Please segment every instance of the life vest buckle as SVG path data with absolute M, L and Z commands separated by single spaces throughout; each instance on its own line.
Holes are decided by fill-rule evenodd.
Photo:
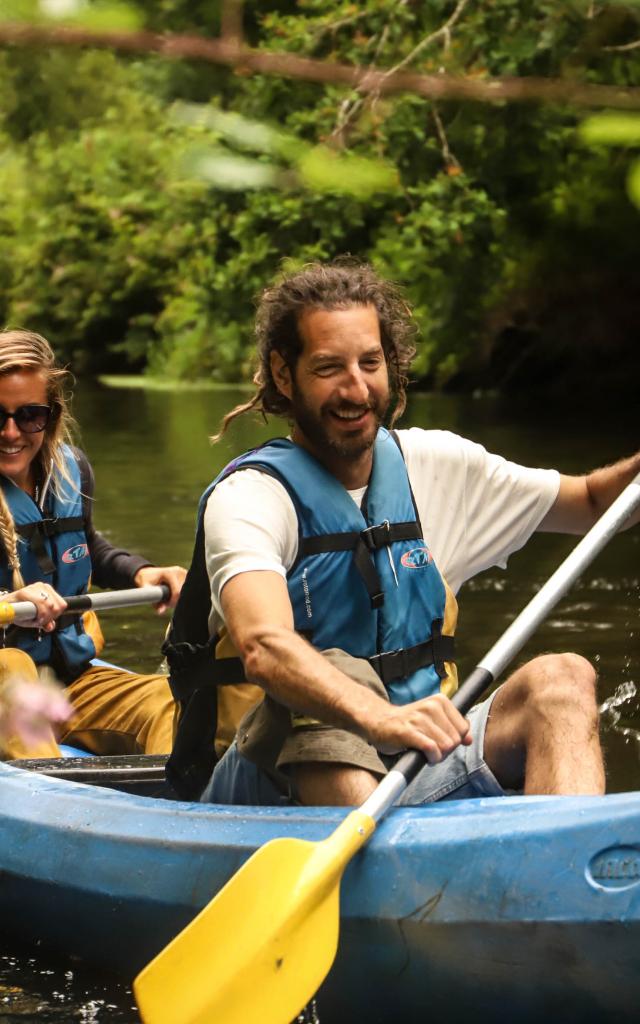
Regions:
M 369 552 L 373 552 L 391 544 L 391 526 L 389 520 L 385 520 L 383 523 L 369 527 L 363 530 L 360 535 Z

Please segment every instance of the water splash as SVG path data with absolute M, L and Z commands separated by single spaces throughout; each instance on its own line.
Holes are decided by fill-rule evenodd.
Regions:
M 634 681 L 628 681 L 621 684 L 608 699 L 603 702 L 599 709 L 605 728 L 624 737 L 627 743 L 632 742 L 637 745 L 638 752 L 640 756 L 640 730 L 631 727 L 621 723 L 622 712 L 618 709 L 636 696 L 637 690 Z
M 618 686 L 612 695 L 599 706 L 600 715 L 605 716 L 612 710 L 627 702 L 637 695 L 637 689 L 634 681 L 626 681 Z M 621 715 L 617 712 L 616 722 Z

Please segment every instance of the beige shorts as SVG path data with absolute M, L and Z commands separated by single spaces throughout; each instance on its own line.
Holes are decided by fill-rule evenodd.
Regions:
M 250 711 L 241 722 L 237 734 L 237 748 L 242 755 L 267 772 L 286 773 L 291 766 L 300 763 L 339 763 L 365 769 L 378 776 L 385 775 L 387 768 L 376 749 L 364 739 L 352 732 L 329 725 L 303 715 L 299 715 L 266 697 L 258 706 Z M 321 653 L 334 665 L 357 683 L 374 691 L 380 698 L 388 701 L 388 695 L 382 682 L 373 668 L 366 660 L 355 658 L 338 649 L 330 649 Z
M 235 741 L 218 764 L 201 800 L 222 805 L 234 804 L 250 806 L 292 804 L 298 803 L 290 770 L 297 763 L 330 762 L 363 768 L 379 777 L 384 775 L 395 758 L 380 754 L 367 742 L 349 731 L 332 727 L 293 713 L 267 698 L 243 719 Z M 420 805 L 434 801 L 491 796 L 504 796 L 505 792 L 484 759 L 484 738 L 496 690 L 491 696 L 468 713 L 472 742 L 470 746 L 459 745 L 449 756 L 434 766 L 425 765 L 399 799 L 398 804 Z M 388 698 L 377 675 L 366 661 L 352 658 L 339 650 L 322 652 L 338 667 L 357 682 L 370 688 L 384 699 Z

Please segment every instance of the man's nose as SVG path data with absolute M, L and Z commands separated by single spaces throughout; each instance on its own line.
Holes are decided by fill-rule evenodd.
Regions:
M 350 369 L 346 380 L 343 385 L 343 396 L 350 401 L 356 404 L 368 402 L 369 398 L 369 390 L 367 382 L 363 373 L 360 367 Z

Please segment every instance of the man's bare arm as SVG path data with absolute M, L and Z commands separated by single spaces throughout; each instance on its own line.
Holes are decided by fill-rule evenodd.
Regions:
M 334 725 L 356 732 L 382 751 L 394 752 L 409 748 L 421 750 L 432 764 L 438 762 L 460 743 L 470 743 L 468 723 L 444 696 L 437 695 L 400 707 L 390 704 L 365 687 L 355 682 L 330 663 L 293 630 L 293 614 L 285 581 L 277 572 L 255 571 L 237 575 L 227 582 L 221 593 L 222 609 L 229 633 L 243 660 L 248 680 L 258 684 L 280 703 Z
M 578 477 L 562 475 L 558 495 L 554 504 L 541 523 L 538 529 L 542 531 L 576 534 L 580 535 L 586 533 L 608 507 L 640 471 L 640 452 L 635 455 Z M 640 512 L 636 512 L 630 519 L 624 528 L 626 529 L 640 522 Z

